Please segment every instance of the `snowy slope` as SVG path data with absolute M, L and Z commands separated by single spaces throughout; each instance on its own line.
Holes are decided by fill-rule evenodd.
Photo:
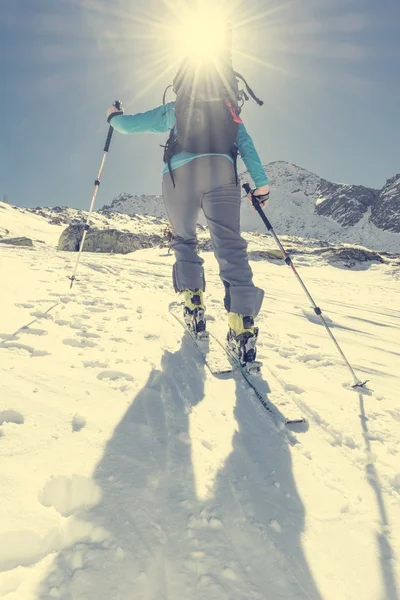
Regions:
M 33 214 L 24 209 L 0 202 L 0 239 L 3 238 L 25 236 L 40 244 L 44 242 L 55 246 L 57 244 L 63 228 L 57 225 L 51 225 L 44 220 L 41 216 Z
M 398 600 L 400 593 L 400 471 L 398 453 L 400 433 L 398 285 L 388 264 L 374 265 L 367 271 L 345 271 L 320 265 L 311 254 L 301 262 L 300 272 L 331 323 L 334 331 L 361 379 L 369 379 L 371 391 L 361 394 L 349 389 L 350 376 L 287 266 L 260 260 L 253 263 L 256 281 L 267 295 L 260 318 L 260 357 L 264 362 L 263 377 L 270 401 L 296 408 L 310 419 L 309 432 L 296 434 L 281 429 L 250 394 L 240 378 L 216 379 L 204 368 L 195 348 L 168 311 L 169 302 L 176 298 L 171 289 L 172 257 L 160 249 L 143 250 L 126 256 L 83 254 L 76 287 L 70 293 L 67 280 L 77 255 L 58 252 L 50 245 L 31 250 L 0 246 L 1 295 L 0 300 L 0 597 L 6 600 L 162 600 Z M 222 292 L 213 255 L 205 253 L 207 273 L 207 307 L 214 326 L 223 321 Z M 13 221 L 16 236 L 39 227 L 32 215 L 20 213 L 20 222 Z M 51 240 L 55 231 L 42 218 L 40 237 Z
M 122 193 L 114 199 L 110 205 L 106 205 L 102 207 L 101 211 L 105 213 L 111 212 L 114 213 L 121 213 L 130 215 L 143 214 L 149 215 L 165 219 L 167 218 L 162 196 L 156 195 L 138 195 Z

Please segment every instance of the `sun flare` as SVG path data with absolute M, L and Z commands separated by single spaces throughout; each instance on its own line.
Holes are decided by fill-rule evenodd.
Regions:
M 178 25 L 175 37 L 175 47 L 177 55 L 183 58 L 188 58 L 198 63 L 211 62 L 217 62 L 226 50 L 230 51 L 230 27 L 226 20 L 226 16 L 220 11 L 210 8 L 206 9 L 202 7 L 190 13 L 183 14 Z

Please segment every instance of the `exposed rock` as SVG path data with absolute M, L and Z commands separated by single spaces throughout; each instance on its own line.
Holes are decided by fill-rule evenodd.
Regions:
M 380 194 L 377 190 L 355 185 L 344 185 L 332 183 L 322 179 L 317 195 L 325 200 L 316 204 L 316 209 L 317 214 L 330 217 L 345 227 L 352 226 L 359 222 L 367 211 L 369 207 L 373 206 Z
M 394 177 L 388 180 L 381 192 L 378 200 L 372 209 L 371 220 L 377 228 L 396 233 L 400 233 L 400 173 Z
M 378 263 L 383 263 L 385 262 L 383 258 L 379 253 L 367 250 L 368 249 L 357 247 L 341 247 L 337 248 L 321 249 L 321 252 L 326 261 L 334 265 L 341 262 L 344 267 L 352 268 L 363 263 L 373 262 Z
M 65 223 L 61 217 L 52 217 L 54 218 L 50 218 L 49 223 L 55 225 L 60 225 L 65 224 Z
M 250 251 L 248 254 L 250 260 L 257 261 L 269 260 L 276 261 L 280 261 L 284 264 L 282 255 L 280 251 L 271 249 L 271 250 Z
M 32 239 L 25 237 L 17 237 L 13 238 L 9 238 L 1 239 L 0 242 L 2 244 L 24 247 L 33 247 L 34 245 Z
M 161 236 L 152 234 L 150 235 L 120 231 L 113 229 L 106 229 L 102 230 L 91 228 L 87 233 L 83 250 L 87 252 L 115 253 L 126 254 L 139 249 L 148 248 L 159 246 L 162 240 Z M 84 224 L 78 225 L 70 225 L 61 235 L 58 246 L 58 250 L 70 251 L 74 252 L 78 251 L 84 228 Z

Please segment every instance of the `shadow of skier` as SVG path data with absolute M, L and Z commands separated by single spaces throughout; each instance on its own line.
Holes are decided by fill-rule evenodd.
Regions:
M 396 578 L 393 570 L 394 560 L 394 553 L 390 541 L 390 525 L 383 496 L 382 487 L 376 465 L 371 461 L 372 451 L 368 426 L 368 420 L 365 409 L 364 394 L 361 390 L 359 393 L 360 419 L 365 445 L 365 450 L 367 459 L 365 468 L 367 480 L 373 491 L 376 499 L 380 522 L 380 531 L 376 532 L 377 547 L 379 548 L 382 578 L 385 591 L 384 600 L 399 600 L 399 592 L 396 583 Z
M 238 430 L 233 439 L 233 450 L 217 474 L 213 493 L 204 499 L 197 498 L 189 426 L 190 411 L 205 397 L 205 371 L 192 340 L 185 334 L 180 350 L 173 353 L 165 351 L 160 368 L 152 371 L 146 384 L 136 396 L 108 443 L 93 476 L 102 493 L 102 500 L 95 506 L 81 511 L 70 518 L 70 541 L 58 554 L 46 578 L 39 587 L 37 600 L 127 600 L 232 600 L 294 597 L 298 600 L 322 600 L 312 580 L 299 539 L 304 524 L 304 509 L 293 480 L 287 436 L 248 404 L 252 402 L 238 380 L 236 415 Z M 208 414 L 200 425 L 207 432 Z M 232 402 L 229 394 L 225 401 Z
M 236 383 L 236 405 L 234 413 L 238 428 L 233 439 L 233 450 L 216 480 L 215 489 L 216 501 L 223 507 L 225 544 L 232 556 L 231 562 L 240 570 L 247 566 L 253 586 L 263 592 L 263 598 L 293 597 L 297 600 L 323 600 L 309 568 L 306 557 L 301 546 L 301 534 L 304 528 L 305 510 L 294 481 L 290 451 L 290 445 L 297 443 L 296 438 L 288 431 L 276 425 L 256 398 L 249 395 L 249 390 L 239 376 Z M 268 383 L 260 378 L 259 387 L 269 391 Z M 253 597 L 244 590 L 241 598 Z M 239 557 L 247 563 L 238 564 Z
M 101 489 L 102 499 L 98 505 L 79 512 L 72 517 L 70 537 L 77 539 L 59 552 L 48 575 L 39 588 L 38 599 L 43 600 L 58 598 L 65 600 L 106 600 L 183 598 L 193 578 L 193 572 L 189 570 L 189 581 L 182 566 L 185 558 L 179 554 L 187 550 L 187 523 L 191 507 L 196 505 L 193 477 L 189 431 L 189 414 L 192 407 L 202 400 L 204 393 L 204 369 L 190 338 L 184 336 L 180 350 L 173 353 L 166 351 L 162 358 L 161 369 L 152 371 L 146 384 L 134 399 L 105 448 L 103 456 L 93 474 L 93 479 Z

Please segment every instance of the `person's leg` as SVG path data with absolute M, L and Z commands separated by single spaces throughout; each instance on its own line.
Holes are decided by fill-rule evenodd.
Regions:
M 173 267 L 173 284 L 176 292 L 182 292 L 184 303 L 184 317 L 186 325 L 196 336 L 206 334 L 205 308 L 203 294 L 205 283 L 203 261 L 199 256 L 197 250 L 196 227 L 201 206 L 201 198 L 202 194 L 195 166 L 193 161 L 180 167 L 174 171 L 175 188 L 169 174 L 165 174 L 163 178 L 163 193 L 166 210 L 170 221 L 172 232 L 171 247 L 175 254 L 176 261 Z
M 240 315 L 256 317 L 260 311 L 264 294 L 263 290 L 254 285 L 252 271 L 248 261 L 247 244 L 240 234 L 240 214 L 241 200 L 240 187 L 236 183 L 232 164 L 225 157 L 213 156 L 195 159 L 202 162 L 203 176 L 202 174 L 203 188 L 207 190 L 203 195 L 202 206 L 209 228 L 215 255 L 220 267 L 220 275 L 225 287 L 225 306 L 228 312 L 236 313 Z
M 173 268 L 173 282 L 175 291 L 182 291 L 186 289 L 196 289 L 205 290 L 203 262 L 197 251 L 196 226 L 201 205 L 201 193 L 198 189 L 196 171 L 193 166 L 197 159 L 174 170 L 175 188 L 169 174 L 164 174 L 162 183 L 164 202 L 166 210 L 171 226 L 172 232 L 171 247 L 175 254 L 176 261 Z

